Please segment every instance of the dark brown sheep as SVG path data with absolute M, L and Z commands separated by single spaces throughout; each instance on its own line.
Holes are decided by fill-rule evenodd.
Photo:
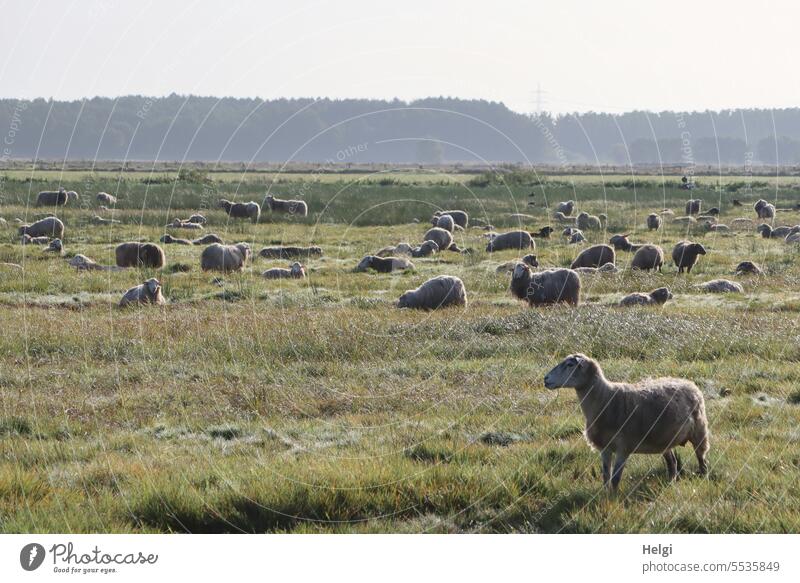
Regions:
M 572 269 L 580 267 L 599 267 L 607 263 L 615 264 L 615 251 L 610 245 L 600 244 L 588 248 L 581 252 L 572 263 L 570 267 Z
M 486 251 L 491 252 L 500 251 L 508 249 L 524 249 L 535 248 L 535 243 L 532 236 L 528 231 L 513 231 L 495 236 L 487 243 Z
M 650 244 L 644 244 L 638 249 L 631 261 L 631 269 L 640 270 L 656 270 L 660 271 L 665 261 L 664 253 L 661 247 Z
M 118 245 L 115 249 L 116 266 L 121 267 L 143 267 L 160 269 L 164 267 L 165 263 L 165 254 L 162 248 L 155 244 L 150 243 L 129 242 Z
M 37 197 L 36 206 L 40 207 L 44 206 L 45 207 L 62 206 L 66 205 L 69 199 L 67 192 L 63 189 L 56 191 L 45 191 L 39 192 Z
M 513 270 L 510 286 L 510 292 L 516 298 L 527 301 L 530 306 L 534 306 L 561 303 L 567 303 L 573 305 L 579 305 L 581 284 L 579 275 L 573 270 L 560 268 L 537 272 L 533 272 L 527 264 L 517 263 Z
M 654 290 L 649 293 L 633 293 L 623 297 L 620 302 L 620 306 L 648 305 L 662 305 L 674 297 L 667 287 L 662 287 Z
M 672 253 L 672 259 L 678 269 L 678 273 L 683 273 L 684 269 L 690 273 L 692 268 L 696 263 L 700 255 L 706 255 L 706 251 L 702 244 L 687 241 L 680 241 L 674 247 Z
M 225 199 L 221 199 L 218 204 L 231 218 L 236 218 L 249 219 L 255 223 L 260 219 L 261 208 L 259 204 L 253 201 L 245 203 L 235 203 Z
M 323 252 L 321 248 L 317 246 L 304 247 L 294 246 L 276 246 L 272 247 L 263 247 L 258 255 L 265 258 L 275 258 L 290 259 L 316 257 L 322 256 Z

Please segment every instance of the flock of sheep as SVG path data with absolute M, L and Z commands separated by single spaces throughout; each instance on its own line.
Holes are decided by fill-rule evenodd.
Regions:
M 547 388 L 571 387 L 576 390 L 586 422 L 586 439 L 601 454 L 604 484 L 616 489 L 627 458 L 633 453 L 663 454 L 671 480 L 677 477 L 679 467 L 673 448 L 690 442 L 695 450 L 702 474 L 706 472 L 709 441 L 703 396 L 692 382 L 682 379 L 654 379 L 634 385 L 606 381 L 599 364 L 583 354 L 570 355 L 544 377 Z M 661 270 L 666 262 L 664 249 L 652 243 L 631 243 L 626 234 L 613 235 L 607 244 L 592 245 L 579 252 L 568 268 L 539 269 L 535 239 L 549 238 L 556 231 L 549 225 L 535 232 L 518 230 L 494 234 L 492 225 L 480 224 L 487 232 L 486 253 L 511 249 L 530 252 L 520 260 L 499 266 L 497 272 L 510 272 L 509 293 L 532 306 L 557 304 L 578 305 L 581 300 L 581 276 L 618 271 L 616 252 L 632 253 L 631 268 L 638 271 Z M 363 257 L 354 270 L 391 273 L 415 268 L 412 259 L 448 252 L 468 254 L 473 250 L 458 248 L 453 235 L 469 227 L 469 215 L 463 210 L 436 211 L 419 244 L 399 243 Z M 159 243 L 204 246 L 199 258 L 201 270 L 227 273 L 242 270 L 253 254 L 248 243 L 226 244 L 217 235 L 207 234 L 195 239 L 181 239 L 165 233 Z M 400 295 L 396 305 L 400 308 L 434 310 L 448 306 L 467 306 L 467 291 L 461 278 L 443 273 Z M 74 255 L 69 263 L 79 269 L 115 270 L 133 267 L 164 268 L 166 257 L 163 248 L 156 243 L 126 242 L 115 247 L 116 265 L 104 266 L 83 255 Z M 730 227 L 718 222 L 719 209 L 713 208 L 703 215 L 701 199 L 687 201 L 684 216 L 676 218 L 670 209 L 648 215 L 647 228 L 655 232 L 667 221 L 706 231 L 722 232 L 755 224 L 751 219 L 736 219 Z M 563 234 L 571 244 L 586 241 L 583 231 L 606 229 L 607 217 L 582 212 L 574 216 L 575 201 L 558 203 L 552 219 L 565 226 Z M 50 215 L 34 223 L 18 227 L 23 244 L 48 244 L 48 251 L 63 253 L 64 223 Z M 158 279 L 151 278 L 125 292 L 119 306 L 166 303 Z M 678 273 L 689 272 L 707 251 L 702 244 L 683 239 L 674 246 L 670 255 Z M 265 246 L 258 255 L 265 258 L 298 259 L 323 255 L 320 247 Z M 670 290 L 663 286 L 648 293 L 632 293 L 622 298 L 618 306 L 661 305 L 674 297 Z M 236 203 L 223 199 L 218 204 L 232 219 L 260 220 L 261 207 L 257 202 Z M 774 227 L 765 223 L 755 228 L 764 238 L 782 238 L 788 243 L 800 242 L 800 226 Z M 264 203 L 274 212 L 306 216 L 309 209 L 304 201 L 280 200 L 268 195 Z M 287 268 L 272 268 L 261 273 L 266 279 L 306 278 L 306 267 L 296 260 Z M 40 192 L 38 199 L 39 206 L 62 206 L 79 196 L 74 191 Z M 743 292 L 740 283 L 719 278 L 702 284 L 707 292 Z M 168 227 L 202 232 L 207 220 L 196 213 L 185 220 L 175 219 Z M 761 199 L 753 206 L 758 220 L 775 219 L 775 206 Z M 736 274 L 761 274 L 761 268 L 749 260 L 736 265 Z M 115 205 L 116 198 L 106 193 L 99 193 L 96 200 L 103 205 Z

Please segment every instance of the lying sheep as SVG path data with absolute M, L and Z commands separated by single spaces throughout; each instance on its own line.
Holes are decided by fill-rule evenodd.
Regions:
M 288 259 L 303 258 L 318 257 L 323 255 L 322 249 L 317 246 L 304 247 L 292 246 L 278 246 L 274 247 L 263 247 L 258 255 L 265 258 L 277 258 Z
M 620 269 L 613 263 L 606 263 L 598 267 L 577 267 L 573 269 L 578 273 L 581 274 L 591 275 L 607 273 L 619 273 Z
M 743 261 L 738 264 L 735 270 L 735 275 L 763 275 L 763 271 L 760 266 L 753 262 L 749 261 Z
M 161 285 L 158 279 L 151 278 L 141 284 L 130 289 L 124 294 L 119 304 L 120 307 L 125 307 L 130 305 L 151 304 L 161 305 L 167 303 L 161 292 Z
M 356 267 L 354 271 L 363 272 L 372 269 L 380 273 L 390 273 L 396 271 L 402 271 L 415 268 L 414 264 L 409 260 L 405 258 L 395 257 L 381 257 L 369 255 L 363 258 Z
M 774 228 L 764 222 L 757 227 L 757 231 L 761 234 L 762 238 L 779 238 L 784 239 L 792 231 L 792 227 L 788 226 L 782 226 Z
M 402 242 L 397 245 L 385 247 L 374 254 L 379 257 L 384 257 L 398 255 L 410 255 L 414 248 L 409 244 L 405 242 Z
M 556 205 L 555 210 L 557 212 L 563 213 L 563 215 L 567 216 L 571 215 L 575 207 L 575 201 L 569 200 L 570 201 L 561 202 Z
M 605 485 L 614 489 L 618 487 L 627 458 L 633 453 L 660 454 L 664 457 L 670 480 L 678 479 L 678 462 L 673 448 L 691 443 L 698 461 L 700 474 L 707 474 L 707 453 L 709 449 L 709 434 L 703 395 L 694 383 L 685 379 L 663 378 L 645 380 L 635 384 L 609 382 L 605 377 L 599 364 L 587 356 L 579 353 L 570 355 L 544 376 L 544 386 L 550 390 L 568 386 L 575 389 L 586 423 L 584 434 L 590 446 L 600 452 L 602 461 L 602 478 Z M 611 466 L 614 455 L 616 459 L 612 473 Z
M 175 218 L 175 219 L 165 227 L 176 229 L 201 230 L 203 229 L 203 225 L 198 223 L 188 222 L 183 221 L 179 218 Z
M 218 271 L 226 273 L 236 271 L 242 271 L 246 262 L 251 257 L 251 247 L 246 243 L 239 243 L 235 245 L 224 245 L 215 243 L 206 247 L 201 254 L 201 269 L 204 271 Z
M 66 191 L 67 199 L 73 201 L 78 201 L 80 197 L 79 198 L 79 194 L 75 191 Z
M 460 210 L 444 210 L 440 211 L 436 211 L 433 215 L 433 217 L 437 217 L 443 215 L 450 215 L 453 219 L 456 225 L 465 230 L 468 226 L 469 218 L 467 212 Z
M 113 271 L 119 271 L 125 269 L 117 266 L 104 266 L 97 263 L 93 260 L 81 254 L 77 254 L 70 259 L 69 265 L 79 270 L 90 270 Z
M 509 249 L 524 249 L 535 248 L 535 243 L 533 238 L 528 231 L 517 230 L 498 235 L 490 240 L 486 248 L 486 252 L 494 252 Z
M 549 239 L 554 230 L 551 226 L 544 226 L 539 231 L 535 232 L 531 232 L 530 235 L 535 238 Z
M 451 215 L 444 214 L 437 217 L 434 217 L 432 221 L 434 227 L 441 228 L 453 233 L 456 227 L 455 221 Z
M 577 217 L 576 222 L 577 227 L 582 230 L 600 230 L 603 228 L 603 224 L 601 220 L 598 216 L 591 215 L 585 212 L 581 212 Z
M 207 223 L 207 218 L 200 214 L 193 214 L 183 222 L 192 223 L 204 225 Z
M 46 236 L 32 237 L 26 233 L 21 236 L 21 245 L 48 245 L 50 241 L 50 238 Z
M 19 227 L 18 232 L 20 236 L 27 234 L 33 237 L 38 237 L 45 236 L 62 239 L 64 238 L 64 225 L 62 221 L 55 217 L 46 217 L 31 224 L 24 224 Z
M 36 206 L 39 207 L 44 206 L 48 207 L 59 206 L 65 206 L 69 199 L 66 191 L 62 188 L 57 191 L 43 191 L 38 193 L 37 197 Z
M 397 306 L 401 308 L 409 308 L 431 310 L 453 305 L 466 307 L 467 301 L 465 286 L 460 278 L 453 276 L 441 275 L 428 280 L 414 290 L 408 290 L 400 296 Z
M 625 307 L 625 306 L 646 305 L 662 305 L 672 298 L 673 300 L 673 295 L 667 287 L 662 287 L 654 290 L 649 293 L 632 293 L 622 298 L 619 305 Z
M 165 255 L 163 250 L 160 246 L 150 243 L 127 242 L 119 245 L 115 248 L 115 253 L 116 265 L 119 267 L 142 267 L 159 269 L 164 267 L 165 263 Z
M 276 198 L 272 195 L 268 195 L 265 199 L 264 204 L 274 213 L 280 213 L 300 216 L 305 218 L 308 214 L 308 206 L 306 202 L 301 200 L 284 200 Z
M 103 205 L 111 206 L 116 205 L 117 201 L 116 197 L 105 192 L 101 192 L 96 195 L 97 202 Z
M 568 244 L 578 244 L 586 241 L 587 240 L 582 231 L 576 229 L 572 229 L 572 233 L 570 235 L 568 240 Z
M 713 207 L 707 211 L 707 214 L 713 216 L 718 216 L 720 213 L 720 209 L 717 207 Z
M 217 234 L 210 233 L 198 238 L 191 241 L 192 245 L 208 245 L 214 243 L 224 244 L 224 242 Z
M 217 205 L 224 210 L 230 218 L 235 218 L 250 219 L 253 223 L 257 223 L 260 217 L 261 209 L 260 205 L 253 201 L 245 203 L 234 203 L 226 199 L 221 199 Z
M 599 267 L 607 263 L 615 263 L 615 251 L 611 246 L 603 244 L 599 244 L 590 247 L 582 251 L 571 264 L 569 268 L 574 269 L 580 267 Z
M 567 224 L 576 225 L 576 219 L 572 217 L 568 217 L 561 212 L 557 210 L 553 215 L 553 219 L 562 224 Z
M 519 261 L 515 260 L 504 263 L 500 265 L 495 269 L 496 273 L 509 273 L 513 271 Z M 528 254 L 521 258 L 522 263 L 535 268 L 539 266 L 538 259 L 536 255 L 532 254 Z
M 675 215 L 675 212 L 671 209 L 665 208 L 659 213 L 661 217 L 668 218 L 672 219 Z
M 662 248 L 658 246 L 650 244 L 640 245 L 631 262 L 631 269 L 644 271 L 653 270 L 661 271 L 663 265 L 665 261 L 664 253 Z
M 121 224 L 121 221 L 114 219 L 110 219 L 104 218 L 98 215 L 94 215 L 91 220 L 92 224 L 99 225 Z
M 691 199 L 686 202 L 685 209 L 685 215 L 696 215 L 700 214 L 702 203 L 702 199 Z
M 704 223 L 704 228 L 708 231 L 718 233 L 728 233 L 731 229 L 727 225 L 719 223 Z
M 412 258 L 420 258 L 429 257 L 439 252 L 439 247 L 436 242 L 431 240 L 425 241 L 419 246 L 412 249 L 410 254 Z
M 186 239 L 176 238 L 169 234 L 165 234 L 160 238 L 160 242 L 167 244 L 192 245 L 192 242 Z
M 567 303 L 574 306 L 579 304 L 581 287 L 580 278 L 576 272 L 570 269 L 557 268 L 534 273 L 526 263 L 517 263 L 513 271 L 510 286 L 510 292 L 516 298 L 527 301 L 530 306 L 534 306 L 561 303 Z
M 426 232 L 423 237 L 423 241 L 432 240 L 437 244 L 440 250 L 447 250 L 455 247 L 452 233 L 444 229 L 437 227 L 433 227 Z
M 742 285 L 736 282 L 724 279 L 716 279 L 700 284 L 698 287 L 706 292 L 713 293 L 743 293 L 744 289 Z
M 775 217 L 775 206 L 760 198 L 754 205 L 754 209 L 758 218 L 761 219 L 770 219 Z
M 684 216 L 682 217 L 676 217 L 672 219 L 672 223 L 676 225 L 680 225 L 689 226 L 696 224 L 697 221 L 695 217 L 691 216 Z
M 690 274 L 692 267 L 697 263 L 699 255 L 706 255 L 706 251 L 703 245 L 684 240 L 677 243 L 673 249 L 672 254 L 672 258 L 675 265 L 678 269 L 678 273 L 683 273 L 684 269 Z
M 300 262 L 293 262 L 288 269 L 284 268 L 274 268 L 266 270 L 262 273 L 262 277 L 269 279 L 301 279 L 306 277 L 305 267 Z
M 662 219 L 659 215 L 655 213 L 650 213 L 647 218 L 647 228 L 650 230 L 657 230 L 661 227 L 662 223 Z
M 788 234 L 787 235 L 784 240 L 787 244 L 800 242 L 800 232 L 793 231 Z
M 610 238 L 609 243 L 613 246 L 615 250 L 621 250 L 629 252 L 634 252 L 641 248 L 642 244 L 632 244 L 628 239 L 629 234 L 622 235 L 616 234 Z
M 59 255 L 64 255 L 64 248 L 61 239 L 55 239 L 50 242 L 48 246 L 44 251 L 47 252 L 55 253 Z
M 731 221 L 731 228 L 734 230 L 749 230 L 752 226 L 754 222 L 751 218 L 736 218 Z

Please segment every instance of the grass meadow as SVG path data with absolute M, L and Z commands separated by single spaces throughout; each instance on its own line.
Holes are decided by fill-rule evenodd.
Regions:
M 256 251 L 269 244 L 321 245 L 325 256 L 307 261 L 308 279 L 267 281 L 259 273 L 288 261 L 256 258 L 244 272 L 218 279 L 199 270 L 200 246 L 164 245 L 168 263 L 163 271 L 77 272 L 63 259 L 17 242 L 15 218 L 30 221 L 45 212 L 30 205 L 38 191 L 55 186 L 54 181 L 4 176 L 0 214 L 10 224 L 0 229 L 0 262 L 23 266 L 0 268 L 0 532 L 615 532 L 800 532 L 800 250 L 779 240 L 764 240 L 751 231 L 730 234 L 694 233 L 673 225 L 652 234 L 644 228 L 646 214 L 669 206 L 679 215 L 689 194 L 669 182 L 578 181 L 551 176 L 541 184 L 469 186 L 469 180 L 435 181 L 363 179 L 269 181 L 163 180 L 66 173 L 60 183 L 81 193 L 80 206 L 62 209 L 67 257 L 79 252 L 108 265 L 116 243 L 133 240 L 158 241 L 170 219 L 200 211 L 210 219 L 207 228 L 229 242 L 248 241 Z M 658 243 L 668 251 L 686 237 L 701 241 L 709 251 L 689 276 L 678 276 L 670 261 L 661 274 L 628 271 L 630 254 L 618 252 L 619 274 L 583 276 L 583 305 L 532 310 L 508 295 L 508 276 L 495 268 L 521 255 L 513 250 L 487 255 L 483 229 L 471 227 L 457 236 L 458 245 L 475 249 L 471 256 L 447 252 L 415 261 L 415 270 L 401 274 L 353 273 L 361 256 L 400 241 L 419 243 L 435 208 L 462 208 L 500 230 L 521 226 L 533 230 L 549 223 L 547 205 L 574 198 L 580 210 L 609 214 L 608 232 L 588 234 L 592 242 L 606 241 L 612 233 L 630 232 L 632 241 Z M 610 379 L 634 381 L 646 376 L 681 376 L 695 381 L 705 395 L 712 436 L 709 477 L 699 478 L 690 448 L 681 451 L 685 473 L 677 483 L 669 483 L 661 456 L 633 455 L 617 495 L 602 490 L 599 458 L 582 439 L 583 419 L 573 390 L 547 391 L 542 376 L 564 356 L 578 350 L 599 359 Z M 709 184 L 690 194 L 722 209 L 721 222 L 754 215 L 751 203 L 761 196 L 788 210 L 800 201 L 798 186 L 791 180 L 732 191 Z M 393 304 L 404 291 L 439 273 L 461 276 L 468 290 L 469 307 L 427 313 L 396 309 Z M 219 198 L 261 201 L 268 191 L 280 197 L 301 196 L 310 204 L 309 218 L 291 221 L 265 212 L 259 224 L 233 223 L 213 206 Z M 162 280 L 167 306 L 120 310 L 115 306 L 126 289 L 154 275 Z M 621 295 L 668 285 L 676 298 L 662 308 L 617 308 Z M 567 266 L 580 250 L 557 236 L 536 245 L 541 266 Z M 744 295 L 703 295 L 695 285 L 721 276 L 742 282 Z M 734 266 L 746 258 L 760 263 L 767 276 L 735 278 Z M 92 195 L 101 190 L 120 195 L 114 213 L 98 211 Z M 800 211 L 780 211 L 776 224 L 800 224 Z M 122 222 L 100 227 L 89 221 L 96 213 Z M 749 206 L 731 206 L 734 196 Z

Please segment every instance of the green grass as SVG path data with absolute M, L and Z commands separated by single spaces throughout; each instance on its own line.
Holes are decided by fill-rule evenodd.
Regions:
M 482 229 L 469 229 L 458 237 L 460 245 L 476 249 L 472 256 L 448 253 L 415 261 L 416 270 L 398 276 L 352 272 L 362 255 L 399 241 L 419 242 L 432 206 L 462 206 L 499 227 L 513 227 L 512 212 L 531 213 L 526 228 L 547 224 L 544 206 L 525 207 L 529 188 L 488 187 L 465 190 L 433 184 L 353 185 L 337 195 L 340 185 L 315 183 L 302 187 L 312 211 L 307 221 L 286 221 L 266 214 L 261 224 L 229 224 L 220 211 L 208 211 L 210 232 L 259 247 L 276 243 L 322 246 L 325 256 L 309 261 L 307 281 L 266 281 L 259 272 L 289 262 L 257 259 L 241 274 L 223 277 L 223 288 L 198 269 L 200 248 L 168 245 L 165 271 L 76 273 L 64 260 L 18 244 L 12 226 L 0 231 L 0 262 L 20 263 L 25 269 L 0 268 L 0 532 L 800 532 L 800 412 L 799 397 L 800 262 L 796 250 L 753 234 L 695 235 L 710 250 L 689 277 L 677 277 L 671 264 L 660 274 L 629 273 L 583 278 L 585 303 L 577 308 L 529 309 L 507 295 L 508 278 L 495 268 L 519 255 L 511 251 L 486 255 Z M 632 456 L 618 496 L 601 489 L 598 458 L 581 437 L 583 421 L 573 392 L 545 390 L 540 379 L 564 355 L 577 350 L 596 357 L 614 381 L 672 374 L 693 379 L 705 394 L 712 435 L 709 478 L 699 478 L 689 449 L 681 452 L 687 475 L 670 485 L 660 456 Z M 190 183 L 148 185 L 126 181 L 115 227 L 90 225 L 95 203 L 60 211 L 67 225 L 66 249 L 111 264 L 114 244 L 128 240 L 159 240 L 164 224 L 222 196 L 263 197 L 264 187 L 220 185 L 212 193 Z M 664 206 L 680 209 L 687 193 L 671 188 L 610 188 L 590 182 L 575 190 L 559 182 L 543 187 L 549 200 L 577 199 L 581 209 L 608 213 L 612 232 L 633 231 L 632 241 L 652 241 L 668 249 L 688 233 L 671 226 L 653 235 L 644 230 L 645 215 Z M 402 292 L 442 272 L 460 276 L 468 287 L 469 308 L 427 313 L 398 310 L 392 304 Z M 715 277 L 732 277 L 733 266 L 747 258 L 767 268 L 768 276 L 739 278 L 747 292 L 740 297 L 701 294 L 694 285 Z M 126 289 L 155 274 L 161 278 L 169 303 L 163 308 L 119 310 L 114 306 Z M 612 305 L 625 293 L 663 286 L 670 286 L 677 299 L 658 309 L 620 309 Z M 7 181 L 0 217 L 31 217 L 40 211 L 22 204 L 28 184 Z M 567 265 L 578 251 L 555 237 L 536 249 L 542 265 Z M 723 208 L 723 223 L 753 211 L 731 207 L 727 195 L 708 189 L 692 194 Z M 789 188 L 779 194 L 787 207 L 800 198 Z M 780 223 L 797 224 L 800 214 L 786 212 Z M 631 256 L 621 252 L 617 263 L 626 268 Z M 607 240 L 609 234 L 592 233 L 591 241 Z M 96 190 L 113 190 L 101 181 Z

